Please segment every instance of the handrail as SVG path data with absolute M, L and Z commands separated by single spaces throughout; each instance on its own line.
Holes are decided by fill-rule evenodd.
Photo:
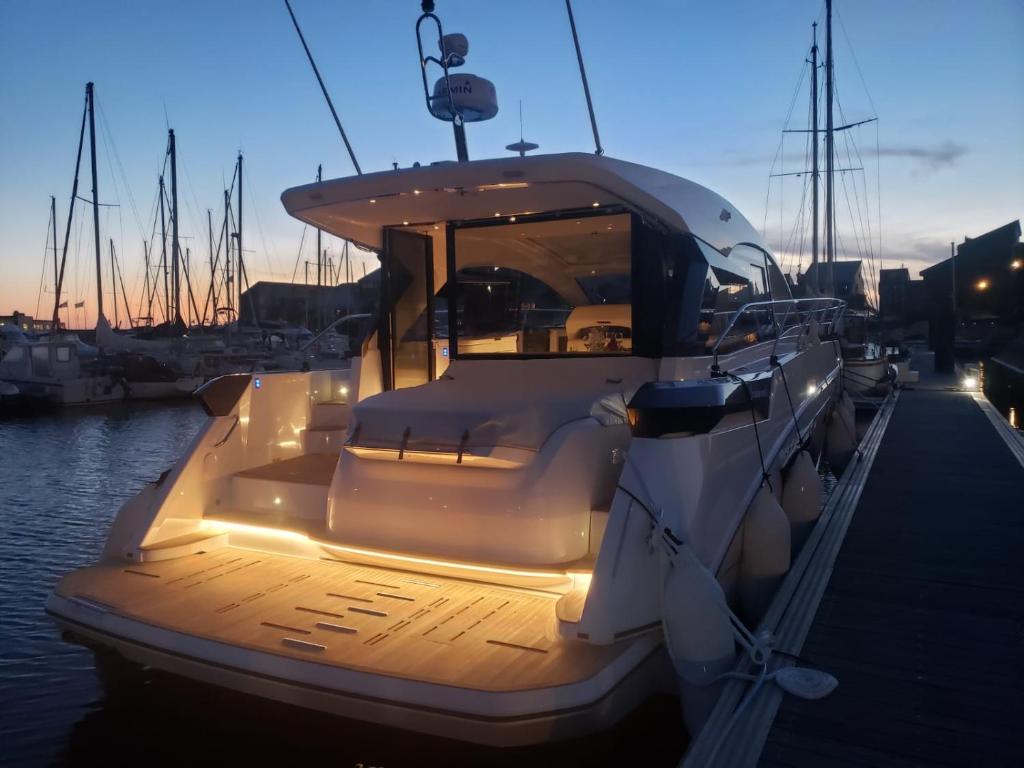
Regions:
M 798 325 L 805 330 L 816 315 L 822 315 L 819 325 L 827 327 L 831 333 L 835 323 L 845 309 L 846 302 L 838 299 L 826 297 L 817 298 L 785 299 L 751 302 L 741 306 L 735 313 L 723 332 L 719 334 L 712 351 L 713 360 L 711 369 L 713 376 L 722 372 L 718 364 L 720 346 L 732 331 L 740 317 L 752 310 L 764 311 L 768 309 L 772 309 L 772 323 L 775 328 L 775 341 L 772 354 L 774 355 L 779 340 L 787 328 L 785 324 L 792 309 L 798 316 L 805 315 Z M 781 330 L 774 307 L 785 304 L 789 306 L 784 316 Z M 797 305 L 814 305 L 816 304 L 824 305 L 817 308 L 802 309 Z M 714 314 L 729 314 L 724 312 Z
M 347 321 L 356 320 L 370 319 L 374 316 L 369 313 L 357 313 L 341 317 L 331 323 L 300 349 L 301 352 L 305 352 L 311 348 L 325 335 L 335 327 Z

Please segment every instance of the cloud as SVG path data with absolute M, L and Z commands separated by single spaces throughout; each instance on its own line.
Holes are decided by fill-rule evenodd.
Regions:
M 913 160 L 917 166 L 915 173 L 930 173 L 955 166 L 970 149 L 964 145 L 951 140 L 947 140 L 935 145 L 881 145 L 877 151 L 877 157 Z M 793 172 L 804 164 L 806 159 L 805 154 L 788 152 L 779 157 L 775 172 L 782 170 Z M 767 167 L 772 163 L 773 157 L 744 155 L 733 158 L 731 164 L 739 166 L 759 165 Z M 876 157 L 876 148 L 871 146 L 862 148 L 861 155 L 865 160 Z
M 936 146 L 915 146 L 911 145 L 897 146 L 881 146 L 878 150 L 878 155 L 885 157 L 908 158 L 919 161 L 924 164 L 928 171 L 935 171 L 954 166 L 968 150 L 967 146 L 948 140 Z M 875 155 L 874 150 L 869 149 L 865 154 Z

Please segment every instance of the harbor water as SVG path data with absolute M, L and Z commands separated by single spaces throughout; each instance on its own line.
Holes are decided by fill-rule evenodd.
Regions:
M 247 696 L 149 670 L 97 659 L 91 651 L 65 641 L 43 610 L 47 596 L 63 573 L 97 561 L 114 514 L 122 503 L 172 465 L 189 444 L 206 417 L 193 401 L 168 405 L 126 404 L 55 412 L 30 419 L 0 420 L 0 633 L 0 765 L 124 765 L 153 760 L 186 764 L 213 762 L 291 765 L 307 760 L 330 766 L 519 765 L 625 765 L 642 757 L 645 765 L 676 765 L 686 743 L 677 701 L 667 697 L 652 699 L 616 728 L 588 739 L 523 750 L 491 750 L 337 718 Z

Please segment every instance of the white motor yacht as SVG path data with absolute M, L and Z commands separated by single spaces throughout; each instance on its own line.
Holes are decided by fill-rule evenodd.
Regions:
M 833 467 L 851 454 L 852 404 L 840 392 L 841 358 L 834 331 L 844 303 L 822 298 L 793 301 L 782 273 L 756 231 L 732 204 L 706 188 L 663 171 L 595 154 L 525 155 L 535 144 L 511 144 L 518 157 L 468 161 L 462 121 L 495 115 L 493 85 L 470 74 L 448 82 L 448 68 L 461 64 L 469 47 L 462 35 L 444 36 L 428 2 L 417 28 L 436 23 L 443 61 L 420 53 L 427 104 L 434 116 L 454 122 L 459 160 L 319 182 L 283 192 L 284 207 L 299 220 L 380 255 L 380 313 L 346 370 L 235 374 L 213 380 L 196 393 L 210 418 L 179 462 L 120 509 L 99 562 L 62 578 L 46 609 L 73 638 L 168 672 L 346 717 L 491 745 L 520 745 L 583 734 L 612 725 L 653 693 L 678 693 L 690 730 L 699 730 L 739 649 L 756 652 L 755 626 L 821 510 L 817 460 L 826 442 Z M 445 68 L 431 96 L 424 71 L 429 60 Z
M 517 744 L 572 735 L 610 725 L 655 691 L 678 688 L 691 714 L 704 709 L 703 690 L 735 655 L 727 608 L 754 620 L 788 566 L 800 521 L 787 479 L 836 401 L 841 360 L 826 336 L 843 305 L 826 299 L 793 301 L 774 259 L 745 218 L 727 201 L 701 186 L 661 171 L 601 156 L 564 154 L 446 164 L 369 174 L 290 189 L 282 197 L 292 216 L 379 252 L 383 271 L 380 322 L 347 371 L 241 374 L 215 379 L 198 394 L 210 419 L 177 465 L 120 509 L 100 562 L 62 578 L 47 605 L 57 623 L 87 644 L 113 648 L 128 659 L 247 692 L 361 719 L 486 743 Z

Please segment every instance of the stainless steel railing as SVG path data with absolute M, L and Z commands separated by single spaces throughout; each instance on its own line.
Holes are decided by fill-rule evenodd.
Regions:
M 776 352 L 779 341 L 785 336 L 798 336 L 805 332 L 813 320 L 818 322 L 819 327 L 830 333 L 834 331 L 836 323 L 842 316 L 847 303 L 836 298 L 818 298 L 790 299 L 750 302 L 733 311 L 715 313 L 715 315 L 733 315 L 728 324 L 718 337 L 712 349 L 712 372 L 721 371 L 718 364 L 720 348 L 723 342 L 729 338 L 741 317 L 756 313 L 771 313 L 771 325 L 775 330 L 772 356 Z M 778 310 L 785 306 L 785 312 L 780 323 Z

